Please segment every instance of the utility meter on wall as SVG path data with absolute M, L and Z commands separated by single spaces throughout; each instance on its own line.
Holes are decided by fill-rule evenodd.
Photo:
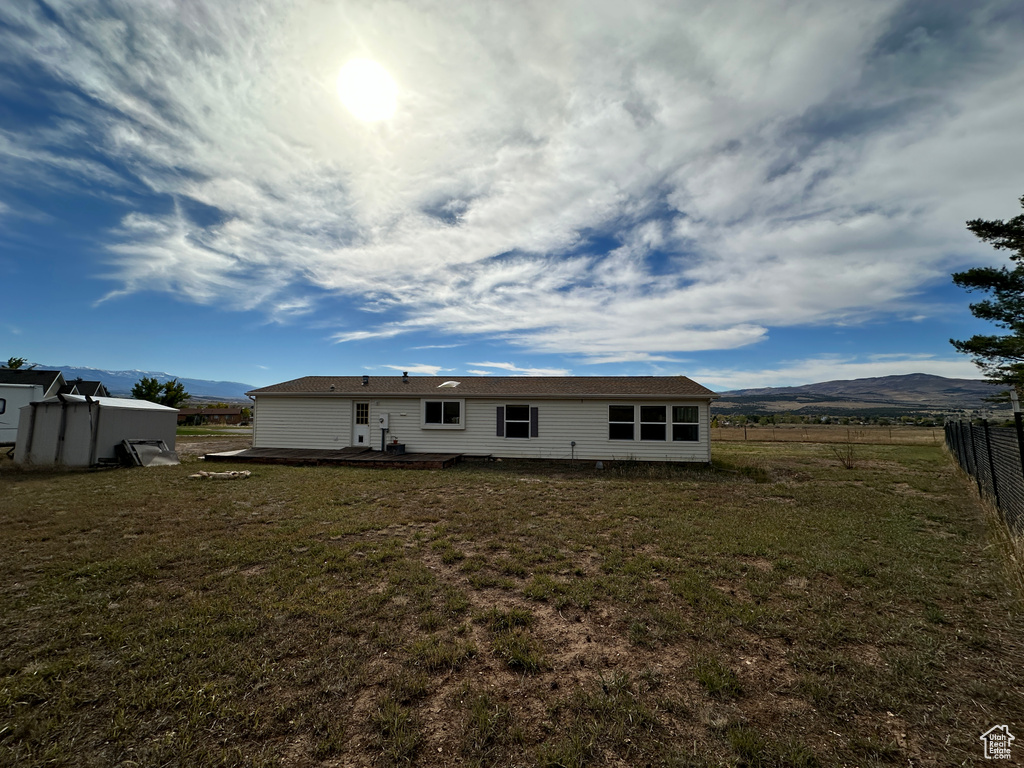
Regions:
M 378 421 L 379 423 L 379 428 L 382 430 L 389 430 L 389 413 L 383 413 L 379 415 Z

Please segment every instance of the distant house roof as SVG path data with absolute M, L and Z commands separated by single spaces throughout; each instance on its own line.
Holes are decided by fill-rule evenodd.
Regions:
M 29 369 L 11 369 L 1 368 L 0 373 L 0 384 L 16 384 L 34 386 L 42 386 L 47 391 L 56 384 L 60 386 L 64 385 L 63 375 L 60 371 Z
M 614 377 L 501 377 L 481 376 L 449 377 L 351 376 L 343 377 L 309 376 L 249 391 L 248 395 L 340 395 L 356 397 L 379 397 L 398 396 L 459 398 L 522 397 L 551 398 L 597 398 L 610 397 L 653 398 L 717 398 L 714 392 L 684 376 Z
M 106 387 L 99 381 L 86 381 L 78 379 L 67 383 L 59 390 L 63 394 L 72 394 L 87 395 L 91 397 L 109 397 L 110 394 Z

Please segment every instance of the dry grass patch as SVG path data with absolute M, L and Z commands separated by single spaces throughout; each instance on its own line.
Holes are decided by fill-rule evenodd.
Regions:
M 504 462 L 417 473 L 341 468 L 258 467 L 249 480 L 211 485 L 187 479 L 194 466 L 62 473 L 0 469 L 0 764 L 42 765 L 600 765 L 950 765 L 978 758 L 980 733 L 1024 711 L 1024 698 L 1008 670 L 1021 668 L 1022 608 L 999 559 L 1000 541 L 966 482 L 937 447 L 858 445 L 855 466 L 846 470 L 823 445 L 741 443 L 716 446 L 716 467 L 701 469 L 625 464 L 607 468 Z

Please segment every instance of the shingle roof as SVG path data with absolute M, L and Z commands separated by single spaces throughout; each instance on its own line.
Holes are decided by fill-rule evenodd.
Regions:
M 49 388 L 59 376 L 62 380 L 62 375 L 61 371 L 27 369 L 10 369 L 2 368 L 0 372 L 0 383 L 7 384 L 36 385 Z
M 99 381 L 74 380 L 61 387 L 60 392 L 63 394 L 68 394 L 75 390 L 77 394 L 90 396 L 94 397 L 98 396 L 109 397 L 109 393 L 105 386 Z
M 431 396 L 459 398 L 470 397 L 569 397 L 573 398 L 618 397 L 658 398 L 673 397 L 717 398 L 717 394 L 684 376 L 638 377 L 521 377 L 465 376 L 441 377 L 411 376 L 406 379 L 399 376 L 369 376 L 364 387 L 362 376 L 308 376 L 253 390 L 247 393 L 251 395 L 339 395 L 361 397 L 412 396 L 416 397 Z M 460 382 L 457 387 L 445 387 L 440 385 L 450 381 Z

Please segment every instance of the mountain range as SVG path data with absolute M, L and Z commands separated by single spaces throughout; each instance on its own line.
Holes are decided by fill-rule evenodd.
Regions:
M 723 392 L 713 406 L 715 410 L 741 412 L 847 413 L 871 411 L 878 413 L 981 411 L 1005 410 L 1007 406 L 990 403 L 984 399 L 1005 389 L 980 379 L 957 379 L 919 373 L 849 380 L 837 380 L 799 386 L 745 389 Z M 166 372 L 134 370 L 107 370 L 88 367 L 38 365 L 40 369 L 61 371 L 65 380 L 82 379 L 102 382 L 114 396 L 128 396 L 133 386 L 143 377 L 155 378 L 161 382 L 178 379 L 193 398 L 199 400 L 246 401 L 245 392 L 256 388 L 253 384 L 177 377 Z
M 129 396 L 134 385 L 143 377 L 154 378 L 162 383 L 176 379 L 184 385 L 186 391 L 196 400 L 248 401 L 244 392 L 257 388 L 253 385 L 239 382 L 205 380 L 179 377 L 163 372 L 135 370 L 106 370 L 87 367 L 53 366 L 39 364 L 35 367 L 44 370 L 60 370 L 67 382 L 79 378 L 88 381 L 101 381 L 113 396 Z
M 984 400 L 1006 389 L 983 380 L 947 378 L 928 374 L 910 374 L 848 380 L 839 380 L 792 387 L 771 387 L 723 392 L 713 406 L 716 410 L 778 412 L 810 413 L 833 412 L 919 412 L 986 411 L 1005 410 L 1009 405 L 995 404 Z

